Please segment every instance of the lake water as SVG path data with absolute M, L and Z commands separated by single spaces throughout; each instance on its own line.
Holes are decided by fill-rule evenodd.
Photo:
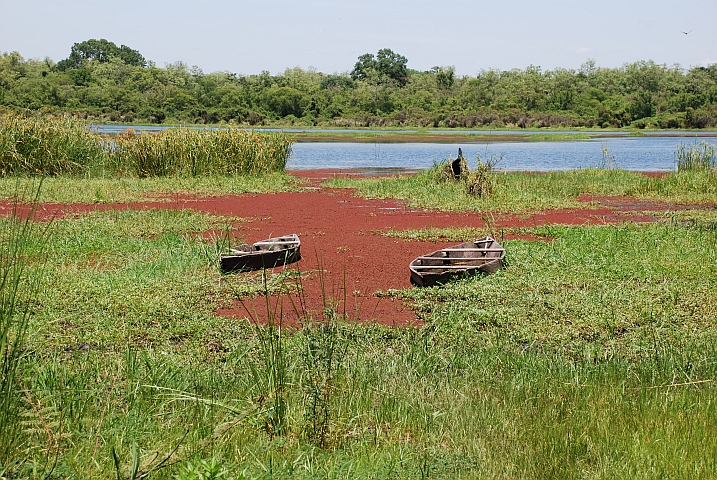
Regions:
M 475 166 L 477 154 L 485 159 L 492 155 L 496 157 L 503 156 L 496 168 L 512 171 L 541 171 L 564 170 L 605 166 L 603 149 L 607 147 L 607 159 L 611 167 L 637 171 L 674 171 L 676 167 L 675 151 L 678 144 L 690 145 L 703 140 L 713 144 L 714 137 L 675 138 L 657 137 L 620 137 L 600 140 L 569 141 L 488 143 L 482 144 L 468 143 L 462 144 L 428 143 L 298 143 L 294 145 L 292 155 L 287 164 L 287 169 L 329 169 L 333 168 L 388 169 L 407 169 L 411 170 L 430 168 L 437 162 L 456 157 L 460 147 L 470 167 Z
M 293 153 L 287 164 L 287 169 L 293 170 L 310 169 L 368 169 L 413 170 L 429 168 L 436 163 L 457 156 L 458 148 L 462 149 L 470 167 L 475 166 L 477 153 L 483 158 L 503 156 L 496 168 L 512 171 L 541 171 L 564 170 L 605 166 L 606 158 L 603 151 L 606 147 L 609 166 L 633 171 L 674 171 L 676 167 L 675 150 L 679 144 L 689 145 L 703 141 L 714 144 L 715 138 L 713 131 L 701 136 L 696 131 L 682 132 L 691 136 L 687 137 L 626 136 L 626 131 L 615 137 L 575 141 L 458 143 L 298 143 L 293 146 Z M 445 130 L 431 133 L 524 134 L 545 132 L 467 131 L 451 131 Z M 115 133 L 129 128 L 125 126 L 95 125 L 94 129 L 104 133 Z M 336 132 L 336 130 L 264 129 L 270 131 L 298 132 L 303 131 Z M 169 128 L 164 126 L 133 127 L 138 130 L 155 131 Z M 359 132 L 366 134 L 367 130 L 343 130 L 348 133 Z M 546 132 L 553 133 L 577 133 L 571 132 Z

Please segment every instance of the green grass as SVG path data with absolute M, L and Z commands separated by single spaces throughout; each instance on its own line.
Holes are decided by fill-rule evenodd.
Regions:
M 717 217 L 711 208 L 655 213 L 664 223 L 581 227 L 550 226 L 524 231 L 545 241 L 506 240 L 507 268 L 491 276 L 462 279 L 440 288 L 393 290 L 381 293 L 412 305 L 426 325 L 397 329 L 351 322 L 329 308 L 299 332 L 284 328 L 280 315 L 267 327 L 218 316 L 215 312 L 244 296 L 300 289 L 301 272 L 221 276 L 215 262 L 231 226 L 241 239 L 247 219 L 217 217 L 187 210 L 95 211 L 53 221 L 45 236 L 20 236 L 21 249 L 0 259 L 12 286 L 23 285 L 11 268 L 26 267 L 39 287 L 13 298 L 3 286 L 2 323 L 11 327 L 0 339 L 3 427 L 0 431 L 0 477 L 15 478 L 582 478 L 711 478 L 717 476 L 716 403 L 717 359 Z M 58 175 L 45 180 L 41 202 L 109 203 L 155 200 L 172 202 L 183 194 L 205 196 L 295 189 L 298 182 L 282 172 L 288 145 L 280 135 L 271 146 L 253 134 L 174 131 L 168 134 L 116 137 L 115 150 L 103 148 L 97 137 L 70 121 L 4 116 L 0 121 L 0 174 L 29 176 L 0 178 L 0 198 L 11 199 L 34 185 L 33 174 Z M 486 229 L 428 229 L 379 233 L 407 239 L 462 240 L 490 232 L 491 214 L 582 207 L 578 195 L 621 195 L 680 204 L 715 204 L 717 179 L 704 155 L 691 167 L 659 178 L 608 168 L 537 174 L 496 174 L 495 190 L 482 199 L 467 195 L 464 185 L 440 180 L 440 167 L 412 176 L 332 180 L 327 186 L 356 189 L 364 197 L 406 199 L 415 207 L 484 213 Z M 45 224 L 23 224 L 2 218 L 0 232 L 17 232 L 22 225 L 44 228 Z M 237 157 L 254 158 L 251 164 L 234 163 Z M 23 347 L 8 354 L 7 344 Z
M 526 136 L 528 141 L 560 141 L 562 142 L 567 141 L 588 140 L 593 138 L 596 136 L 590 134 L 580 132 L 582 133 L 566 134 L 549 134 L 551 133 L 543 134 L 530 134 Z
M 558 172 L 534 173 L 508 173 L 496 172 L 496 188 L 490 197 L 477 198 L 469 195 L 463 184 L 441 181 L 440 166 L 414 175 L 366 178 L 336 178 L 324 183 L 326 187 L 356 189 L 356 194 L 368 198 L 392 198 L 406 200 L 413 207 L 452 211 L 522 213 L 547 209 L 584 208 L 586 204 L 577 200 L 580 195 L 632 196 L 641 199 L 680 203 L 714 203 L 717 199 L 717 176 L 707 171 L 688 171 L 668 174 L 663 177 L 648 177 L 640 173 L 616 169 L 601 169 L 597 168 Z
M 233 128 L 209 130 L 175 129 L 137 135 L 131 130 L 123 134 L 104 138 L 92 132 L 86 125 L 74 120 L 38 115 L 17 115 L 8 113 L 0 115 L 0 176 L 32 175 L 55 176 L 63 175 L 101 178 L 132 177 L 195 177 L 207 175 L 257 175 L 283 171 L 291 152 L 292 140 L 282 133 L 273 132 L 260 133 Z
M 22 387 L 21 370 L 26 336 L 28 332 L 31 312 L 31 303 L 35 299 L 43 273 L 41 257 L 32 263 L 29 259 L 34 244 L 42 246 L 45 237 L 46 227 L 33 221 L 36 210 L 36 195 L 40 187 L 38 183 L 27 189 L 17 189 L 10 214 L 0 222 L 0 475 L 18 460 L 15 454 L 22 423 L 22 410 L 18 393 Z
M 424 228 L 401 230 L 375 231 L 373 233 L 392 238 L 399 238 L 410 240 L 437 242 L 465 242 L 474 240 L 477 238 L 489 235 L 500 240 L 507 234 L 538 236 L 541 233 L 529 228 L 503 228 L 498 231 L 491 230 L 491 220 L 486 218 L 487 222 L 486 226 L 481 228 L 467 227 L 439 228 Z
M 44 179 L 40 202 L 75 203 L 119 203 L 153 201 L 171 202 L 176 200 L 177 195 L 188 195 L 206 197 L 252 193 L 269 193 L 281 191 L 291 191 L 299 188 L 299 181 L 290 175 L 282 172 L 253 176 L 207 176 L 191 178 L 166 177 L 144 178 L 127 177 L 118 179 L 98 178 L 49 177 Z M 17 177 L 13 178 L 0 178 L 0 198 L 11 198 L 17 185 L 23 186 L 34 181 L 32 177 Z
M 113 147 L 109 149 L 108 169 L 111 173 L 116 172 L 141 177 L 167 176 L 194 177 L 206 175 L 252 175 L 283 171 L 291 152 L 292 140 L 281 132 L 264 132 L 260 133 L 239 129 L 198 130 L 186 129 L 169 129 L 156 133 L 135 135 L 133 131 L 109 138 L 105 141 Z
M 212 470 L 233 478 L 709 478 L 716 474 L 715 346 L 717 235 L 710 217 L 676 218 L 663 224 L 592 227 L 545 227 L 535 232 L 550 242 L 506 241 L 508 268 L 492 276 L 460 280 L 446 287 L 392 291 L 385 294 L 416 304 L 426 326 L 398 329 L 347 322 L 328 313 L 317 327 L 294 333 L 282 329 L 282 349 L 267 353 L 268 329 L 213 314 L 247 288 L 262 289 L 261 276 L 221 275 L 213 262 L 214 246 L 198 233 L 238 222 L 189 211 L 144 211 L 98 212 L 55 221 L 47 244 L 28 258 L 49 257 L 41 290 L 31 305 L 32 316 L 22 371 L 24 414 L 13 475 L 35 477 L 104 478 L 127 478 L 154 470 L 151 478 L 199 478 Z M 278 409 L 273 395 L 280 393 L 285 406 L 281 433 L 272 426 Z M 270 277 L 272 285 L 295 282 L 296 276 Z M 281 391 L 269 380 L 281 366 Z M 445 237 L 468 233 L 443 231 Z
M 479 329 L 484 340 L 523 344 L 532 348 L 555 350 L 576 358 L 596 357 L 602 360 L 616 357 L 643 358 L 655 339 L 666 338 L 672 343 L 678 339 L 698 339 L 704 334 L 711 338 L 711 329 L 703 330 L 717 314 L 717 297 L 710 285 L 717 272 L 717 237 L 714 230 L 668 225 L 627 225 L 605 227 L 544 227 L 534 231 L 539 235 L 549 237 L 549 241 L 504 241 L 510 266 L 496 275 L 458 283 L 450 288 L 416 289 L 389 293 L 400 298 L 414 301 L 428 321 L 438 323 L 452 330 Z M 407 232 L 412 238 L 416 232 Z

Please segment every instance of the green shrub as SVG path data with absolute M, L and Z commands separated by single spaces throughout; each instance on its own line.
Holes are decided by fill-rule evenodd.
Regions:
M 497 157 L 491 154 L 485 161 L 477 154 L 477 165 L 475 170 L 471 171 L 466 180 L 466 189 L 468 194 L 477 197 L 489 197 L 495 189 L 497 180 L 495 174 L 495 167 L 502 159 L 502 155 Z

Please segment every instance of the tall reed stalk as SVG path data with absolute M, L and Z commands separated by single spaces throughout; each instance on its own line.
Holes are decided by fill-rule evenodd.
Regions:
M 677 161 L 677 171 L 696 170 L 708 170 L 717 168 L 717 145 L 713 143 L 709 144 L 705 141 L 689 145 L 682 144 L 677 147 L 675 154 Z
M 29 204 L 21 202 L 23 198 L 27 198 L 27 191 L 17 196 L 9 218 L 0 219 L 0 476 L 18 460 L 16 447 L 19 441 L 18 429 L 19 425 L 18 411 L 23 395 L 18 384 L 18 370 L 22 359 L 24 342 L 30 315 L 30 304 L 37 294 L 42 269 L 29 266 L 29 255 L 31 250 L 37 247 L 34 242 L 45 237 L 46 227 L 41 228 L 33 220 L 36 202 L 40 187 L 39 186 Z

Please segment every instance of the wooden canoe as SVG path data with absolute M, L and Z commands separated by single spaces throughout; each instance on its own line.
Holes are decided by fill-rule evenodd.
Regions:
M 452 278 L 478 273 L 490 274 L 502 268 L 502 262 L 505 257 L 505 249 L 492 237 L 488 236 L 473 241 L 442 249 L 423 256 L 419 256 L 410 263 L 409 267 L 411 274 L 411 283 L 418 286 L 431 286 L 448 282 Z
M 234 248 L 230 248 L 230 252 L 220 256 L 221 270 L 225 273 L 256 270 L 264 268 L 272 268 L 292 263 L 301 259 L 300 248 L 300 238 L 295 234 L 272 238 L 257 242 L 252 245 L 244 244 Z

